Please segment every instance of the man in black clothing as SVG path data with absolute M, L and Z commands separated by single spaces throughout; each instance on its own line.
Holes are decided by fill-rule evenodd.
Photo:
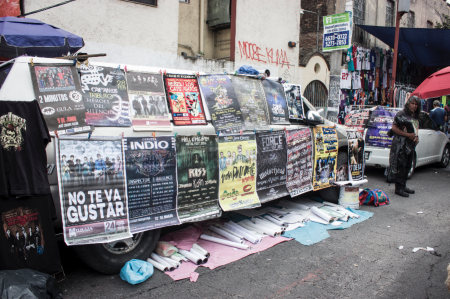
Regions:
M 108 178 L 108 182 L 111 183 L 111 179 L 113 178 L 114 172 L 114 167 L 113 163 L 109 160 L 109 157 L 106 157 L 106 159 L 105 163 L 106 167 L 105 181 L 106 183 L 106 178 Z
M 92 157 L 91 157 L 88 163 L 89 167 L 88 170 L 89 168 L 89 185 L 94 185 L 94 176 L 95 166 L 95 162 L 94 162 Z
M 67 164 L 69 168 L 70 179 L 69 181 L 71 186 L 75 186 L 76 176 L 75 165 L 74 161 L 74 157 L 72 154 L 69 161 L 67 161 Z
M 147 115 L 150 115 L 150 112 L 148 108 L 148 104 L 146 99 L 142 97 L 141 96 L 141 101 L 143 108 L 143 113 Z

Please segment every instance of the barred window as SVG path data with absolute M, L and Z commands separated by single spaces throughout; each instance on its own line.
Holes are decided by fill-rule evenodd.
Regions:
M 365 0 L 354 0 L 353 9 L 353 20 L 354 24 L 359 25 L 364 25 L 365 23 Z
M 386 7 L 386 21 L 385 23 L 386 27 L 394 27 L 394 10 L 395 12 L 394 6 L 394 2 L 391 0 L 387 0 Z

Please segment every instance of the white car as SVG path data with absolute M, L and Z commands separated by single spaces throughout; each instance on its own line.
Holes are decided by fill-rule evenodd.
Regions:
M 433 129 L 436 127 L 427 113 L 421 112 L 420 114 L 419 129 L 419 144 L 416 146 L 413 163 L 411 170 L 408 175 L 408 179 L 411 177 L 416 167 L 434 163 L 438 163 L 439 167 L 448 167 L 450 156 L 450 141 L 446 135 L 440 131 Z M 389 158 L 390 148 L 385 147 L 365 146 L 365 165 L 385 168 L 389 166 Z

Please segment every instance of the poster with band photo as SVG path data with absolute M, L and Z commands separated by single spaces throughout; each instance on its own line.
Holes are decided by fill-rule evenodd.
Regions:
M 362 132 L 356 130 L 354 131 L 347 131 L 348 149 L 348 161 L 349 177 L 351 181 L 362 180 L 364 175 L 364 148 L 365 144 Z
M 91 127 L 86 125 L 85 114 L 86 111 L 81 90 L 81 86 L 75 66 L 64 64 L 34 64 L 30 69 L 35 96 L 50 132 L 57 131 L 61 132 L 76 133 L 91 131 Z
M 289 113 L 287 105 L 286 100 L 284 89 L 281 83 L 270 79 L 266 79 L 261 81 L 263 88 L 268 107 L 270 119 L 270 124 L 275 125 L 290 125 L 289 118 Z
M 314 191 L 332 186 L 332 183 L 336 181 L 337 156 L 338 154 L 338 141 L 336 129 L 332 126 L 316 126 L 313 131 L 315 144 L 314 161 L 313 185 Z
M 292 84 L 284 83 L 283 85 L 289 112 L 289 119 L 300 120 L 302 120 L 306 117 L 304 116 L 303 103 L 301 90 L 301 86 L 296 84 Z

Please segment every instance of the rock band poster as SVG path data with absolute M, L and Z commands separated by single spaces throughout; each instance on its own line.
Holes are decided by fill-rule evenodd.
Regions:
M 170 104 L 174 125 L 206 125 L 207 123 L 200 93 L 198 85 L 197 76 L 193 75 L 171 74 L 166 74 L 164 78 L 167 92 L 167 97 Z
M 216 135 L 210 136 L 201 135 L 191 136 L 184 136 L 176 135 L 176 141 L 177 163 L 178 189 L 178 212 L 181 223 L 205 220 L 211 218 L 217 218 L 221 216 L 221 210 L 218 203 L 219 181 L 219 175 L 218 154 L 218 139 Z M 222 163 L 224 158 L 222 153 Z
M 267 102 L 270 118 L 270 123 L 273 125 L 279 124 L 280 125 L 289 125 L 289 115 L 284 89 L 281 83 L 270 79 L 266 79 L 261 81 L 264 91 Z
M 364 143 L 363 133 L 357 130 L 353 131 L 347 131 L 348 149 L 348 156 L 349 176 L 350 180 L 355 181 L 363 179 L 364 165 L 364 149 L 365 141 Z
M 305 118 L 304 113 L 303 106 L 303 102 L 301 92 L 301 87 L 300 85 L 284 83 L 283 85 L 289 112 L 289 119 L 301 120 Z
M 86 125 L 85 114 L 86 111 L 81 90 L 81 86 L 75 66 L 71 66 L 66 64 L 34 64 L 34 66 L 30 66 L 30 70 L 35 96 L 50 132 L 57 131 L 61 133 L 77 133 L 91 131 L 90 127 Z
M 133 129 L 136 131 L 172 131 L 172 127 L 170 121 L 169 113 L 165 95 L 162 75 L 158 73 L 136 72 L 128 71 L 126 75 L 127 81 L 128 93 L 131 104 L 130 110 L 131 110 Z
M 122 143 L 121 139 L 111 139 L 90 138 L 89 140 L 76 138 L 58 138 L 57 143 L 57 167 L 64 234 L 66 245 L 75 245 L 99 243 L 105 243 L 131 237 L 128 219 L 128 210 L 123 169 Z
M 287 151 L 287 170 L 286 187 L 292 197 L 297 196 L 306 192 L 313 190 L 312 183 L 312 171 L 313 166 L 312 162 L 313 146 L 311 132 L 310 128 L 303 128 L 298 130 L 290 130 L 286 131 Z
M 127 186 L 127 192 L 129 204 L 129 215 L 131 232 L 135 233 L 178 224 L 180 223 L 177 212 L 177 181 L 176 162 L 175 141 L 173 136 L 158 136 L 156 137 L 145 137 L 123 138 L 123 145 L 124 153 L 126 164 L 125 171 Z
M 241 108 L 241 111 L 245 126 L 247 130 L 269 130 L 269 118 L 267 106 L 261 86 L 260 80 L 244 76 L 232 76 L 232 84 Z
M 225 211 L 254 208 L 260 206 L 260 202 L 256 192 L 257 156 L 257 148 L 254 134 L 245 134 L 241 135 L 236 135 L 219 137 L 220 173 L 219 196 L 221 208 Z M 226 157 L 225 161 L 222 157 Z
M 314 190 L 326 188 L 332 186 L 332 183 L 336 181 L 336 173 L 338 149 L 338 140 L 335 127 L 331 126 L 318 126 L 314 128 L 315 151 L 314 156 L 314 165 L 313 186 Z
M 86 111 L 86 123 L 95 126 L 105 126 L 126 127 L 131 126 L 130 104 L 128 99 L 127 86 L 124 73 L 121 69 L 101 66 L 81 64 L 79 69 L 81 76 L 81 83 Z
M 240 106 L 233 87 L 229 78 L 227 75 L 205 75 L 199 77 L 200 88 L 208 107 L 211 116 L 212 122 L 216 132 L 218 131 L 224 134 L 235 134 L 246 130 L 240 109 Z
M 289 194 L 286 188 L 286 165 L 287 161 L 285 132 L 281 130 L 279 131 L 256 133 L 257 151 L 257 170 L 258 168 L 256 183 L 258 196 L 261 203 L 265 202 L 289 195 Z

